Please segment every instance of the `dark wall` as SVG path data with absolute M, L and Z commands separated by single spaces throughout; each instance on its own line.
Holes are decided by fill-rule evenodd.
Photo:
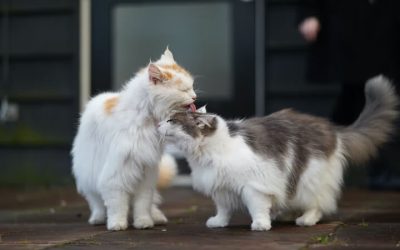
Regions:
M 266 3 L 266 100 L 266 114 L 284 108 L 292 107 L 302 111 L 322 116 L 329 117 L 339 90 L 339 85 L 316 84 L 307 82 L 305 75 L 306 69 L 306 58 L 308 47 L 298 32 L 297 27 L 297 12 L 303 1 L 297 0 L 268 0 Z
M 265 9 L 266 19 L 266 105 L 265 109 L 267 114 L 284 108 L 293 108 L 298 110 L 330 119 L 340 91 L 341 87 L 339 83 L 311 83 L 307 81 L 306 73 L 307 61 L 307 55 L 309 48 L 298 32 L 298 10 L 305 1 L 301 0 L 267 0 Z M 345 186 L 367 186 L 371 178 L 369 175 L 373 168 L 365 166 L 363 167 L 351 167 L 346 169 L 345 176 Z
M 0 122 L 0 185 L 47 183 L 64 183 L 63 175 L 67 180 L 70 175 L 70 163 L 69 152 L 77 121 L 78 107 L 78 54 L 79 16 L 77 0 L 2 0 L 0 18 L 0 98 L 8 96 L 9 101 L 17 105 L 19 109 L 19 118 L 15 121 Z

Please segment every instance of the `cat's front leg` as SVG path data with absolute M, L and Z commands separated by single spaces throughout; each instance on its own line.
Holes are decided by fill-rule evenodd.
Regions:
M 217 214 L 214 216 L 209 218 L 206 223 L 206 226 L 210 228 L 226 227 L 229 223 L 230 217 L 231 219 L 232 211 L 231 204 L 229 204 L 229 202 L 225 195 L 221 193 L 216 193 L 213 197 L 214 202 L 216 206 Z
M 251 229 L 254 231 L 266 231 L 271 229 L 271 224 L 270 211 L 272 204 L 270 196 L 260 192 L 251 187 L 245 187 L 242 192 L 242 199 L 244 203 L 247 207 L 252 219 Z
M 129 206 L 129 194 L 123 190 L 116 190 L 110 189 L 112 190 L 103 191 L 102 194 L 107 210 L 107 229 L 114 231 L 125 230 L 128 226 L 128 221 L 127 221 Z
M 153 204 L 154 196 L 154 189 L 156 184 L 157 174 L 157 168 L 153 169 L 149 167 L 145 169 L 144 177 L 135 193 L 133 204 L 133 213 L 134 219 L 133 217 L 134 222 L 133 224 L 135 228 L 139 229 L 143 229 L 150 228 L 154 227 L 154 222 L 151 213 Z

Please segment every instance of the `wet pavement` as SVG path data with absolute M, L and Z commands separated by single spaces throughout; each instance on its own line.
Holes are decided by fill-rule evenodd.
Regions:
M 400 249 L 400 192 L 381 192 L 361 190 L 345 190 L 338 214 L 326 219 L 316 226 L 304 228 L 298 227 L 292 222 L 274 222 L 271 231 L 265 232 L 251 232 L 250 227 L 250 217 L 245 214 L 238 214 L 234 216 L 230 227 L 222 229 L 208 229 L 205 225 L 205 220 L 215 212 L 212 202 L 188 188 L 173 188 L 163 191 L 164 203 L 161 207 L 169 219 L 168 225 L 160 226 L 147 230 L 136 230 L 131 227 L 127 231 L 115 232 L 108 232 L 104 226 L 92 226 L 86 223 L 89 213 L 86 203 L 78 196 L 73 188 L 51 188 L 53 189 L 30 190 L 0 189 L 0 249 L 150 249 L 290 249 Z

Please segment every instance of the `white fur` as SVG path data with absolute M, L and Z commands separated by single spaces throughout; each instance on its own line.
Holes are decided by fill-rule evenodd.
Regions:
M 311 226 L 318 222 L 324 214 L 328 214 L 336 211 L 336 201 L 340 193 L 344 160 L 341 142 L 338 138 L 337 146 L 334 153 L 329 159 L 315 158 L 310 159 L 299 181 L 295 197 L 290 199 L 287 195 L 287 173 L 292 169 L 293 155 L 293 147 L 289 147 L 282 171 L 274 160 L 259 156 L 249 147 L 241 136 L 231 137 L 225 121 L 217 115 L 218 127 L 216 132 L 210 136 L 193 138 L 182 131 L 180 127 L 168 122 L 162 122 L 158 130 L 166 136 L 167 141 L 172 142 L 185 152 L 192 170 L 193 188 L 198 191 L 212 198 L 216 206 L 217 214 L 207 220 L 207 227 L 223 227 L 227 226 L 233 211 L 242 207 L 246 207 L 252 218 L 251 229 L 260 231 L 269 230 L 271 226 L 271 218 L 278 214 L 294 210 L 304 212 L 304 214 L 296 220 L 296 224 L 302 226 Z M 272 209 L 274 214 L 270 215 Z
M 147 68 L 140 72 L 126 84 L 125 88 L 119 92 L 113 93 L 103 93 L 91 99 L 81 117 L 79 129 L 74 141 L 72 150 L 73 162 L 73 171 L 76 181 L 78 192 L 84 196 L 89 204 L 91 212 L 89 224 L 103 224 L 107 218 L 107 229 L 112 230 L 122 230 L 127 228 L 129 208 L 133 207 L 134 227 L 139 228 L 150 228 L 156 223 L 165 223 L 167 220 L 163 214 L 157 207 L 159 199 L 156 189 L 158 170 L 157 166 L 161 158 L 163 147 L 157 129 L 158 121 L 166 118 L 175 109 L 181 109 L 183 105 L 192 104 L 195 97 L 193 89 L 193 80 L 190 76 L 174 72 L 174 79 L 164 82 L 152 82 Z M 162 58 L 153 64 L 157 65 L 175 64 L 172 53 L 167 49 Z M 117 102 L 111 113 L 104 110 L 105 101 L 117 96 Z M 177 85 L 173 82 L 180 77 L 181 84 Z

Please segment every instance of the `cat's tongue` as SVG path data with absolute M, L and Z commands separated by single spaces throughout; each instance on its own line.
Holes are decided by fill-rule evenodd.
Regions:
M 189 105 L 190 109 L 192 112 L 196 112 L 197 109 L 196 108 L 195 104 L 193 103 Z

